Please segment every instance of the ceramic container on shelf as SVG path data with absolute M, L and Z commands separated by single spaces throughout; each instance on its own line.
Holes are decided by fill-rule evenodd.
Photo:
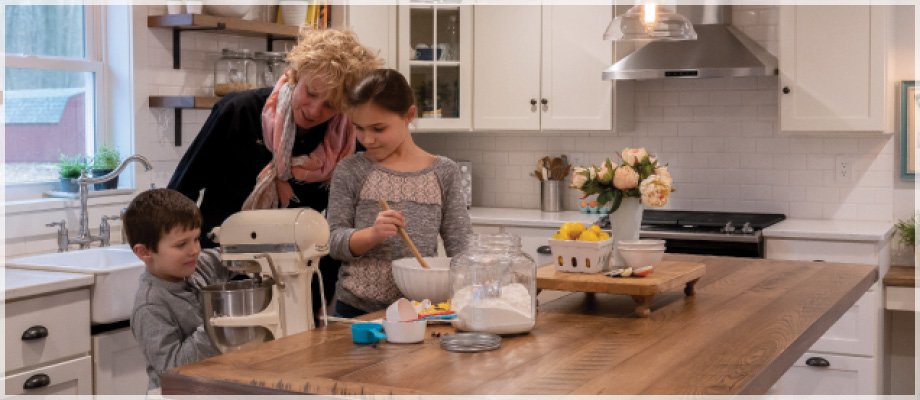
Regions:
M 280 5 L 283 25 L 300 26 L 306 21 L 306 19 L 308 8 L 308 2 L 304 1 L 282 1 Z

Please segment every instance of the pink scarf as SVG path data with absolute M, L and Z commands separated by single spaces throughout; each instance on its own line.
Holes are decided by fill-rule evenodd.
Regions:
M 295 85 L 287 83 L 287 77 L 283 76 L 275 86 L 262 111 L 262 123 L 264 144 L 273 153 L 273 158 L 259 174 L 255 187 L 242 206 L 242 210 L 266 209 L 283 207 L 287 207 L 291 199 L 295 197 L 289 179 L 293 178 L 300 181 L 330 183 L 332 176 L 332 172 L 339 161 L 355 151 L 355 136 L 353 128 L 345 115 L 338 112 L 329 120 L 323 142 L 309 155 L 290 157 L 296 133 L 296 125 L 294 121 L 291 101 Z

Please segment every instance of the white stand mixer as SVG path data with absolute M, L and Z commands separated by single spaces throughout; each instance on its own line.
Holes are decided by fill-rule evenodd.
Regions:
M 314 328 L 311 295 L 311 281 L 314 274 L 318 275 L 323 309 L 326 305 L 319 268 L 319 259 L 328 253 L 329 228 L 325 219 L 313 209 L 275 209 L 242 211 L 232 215 L 219 227 L 212 230 L 215 241 L 220 242 L 221 258 L 229 269 L 256 275 L 257 282 L 265 275 L 274 279 L 270 302 L 264 310 L 250 315 L 221 315 L 215 311 L 210 315 L 204 315 L 211 336 L 213 327 L 227 328 L 260 326 L 269 330 L 275 339 Z

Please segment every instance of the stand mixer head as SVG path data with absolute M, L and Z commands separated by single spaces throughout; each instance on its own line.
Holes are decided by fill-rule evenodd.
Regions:
M 328 253 L 329 228 L 325 219 L 313 209 L 274 209 L 242 211 L 232 215 L 211 232 L 221 246 L 221 258 L 229 269 L 253 275 L 253 280 L 212 285 L 202 289 L 205 327 L 213 344 L 224 353 L 269 340 L 265 330 L 269 331 L 275 339 L 314 328 L 311 295 L 311 282 L 314 274 L 319 275 L 321 298 L 325 309 L 321 275 L 319 271 L 319 259 Z

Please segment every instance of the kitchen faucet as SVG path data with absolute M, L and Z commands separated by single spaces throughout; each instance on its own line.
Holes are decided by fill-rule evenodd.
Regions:
M 69 237 L 65 220 L 45 224 L 49 227 L 58 226 L 58 252 L 67 251 L 70 244 L 79 244 L 81 249 L 89 248 L 92 242 L 99 241 L 101 246 L 108 246 L 110 242 L 110 227 L 107 221 L 121 219 L 123 216 L 103 216 L 100 226 L 100 236 L 95 236 L 90 233 L 87 207 L 88 199 L 88 185 L 105 182 L 116 178 L 126 167 L 131 162 L 138 162 L 142 164 L 147 172 L 153 168 L 148 159 L 143 156 L 135 154 L 126 158 L 115 170 L 103 176 L 91 178 L 86 177 L 86 170 L 81 172 L 81 177 L 76 180 L 80 187 L 80 229 L 77 237 Z

